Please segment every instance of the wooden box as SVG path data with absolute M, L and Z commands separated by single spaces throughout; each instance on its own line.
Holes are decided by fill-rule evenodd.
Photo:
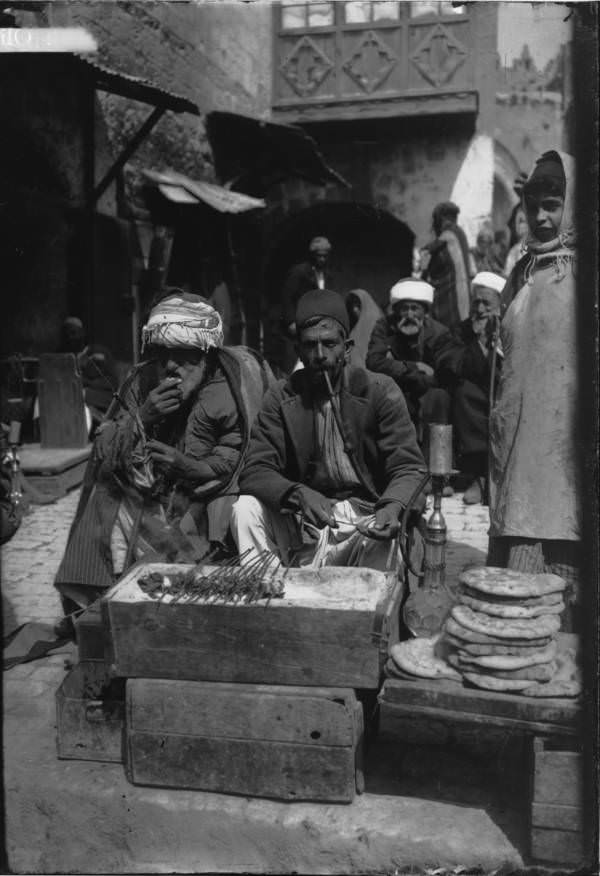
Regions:
M 213 603 L 156 601 L 145 595 L 136 582 L 141 574 L 153 571 L 166 573 L 191 567 L 149 563 L 132 570 L 110 591 L 102 605 L 107 613 L 114 671 L 118 676 L 264 684 L 378 688 L 389 643 L 397 642 L 402 584 L 395 575 L 364 568 L 324 568 L 317 571 L 291 569 L 285 578 L 285 597 L 251 604 Z
M 81 484 L 90 455 L 92 445 L 88 444 L 80 449 L 50 448 L 44 448 L 37 444 L 23 445 L 19 453 L 22 471 L 30 485 L 39 493 L 48 498 L 57 499 L 65 495 L 71 489 Z M 35 495 L 31 498 L 35 502 Z
M 363 711 L 352 690 L 308 687 L 230 684 L 150 679 L 129 679 L 126 688 L 126 774 L 133 784 L 201 790 L 296 801 L 352 802 L 357 787 L 362 790 L 362 767 Z
M 125 703 L 125 687 L 122 679 L 108 679 L 103 663 L 87 662 L 76 665 L 62 682 L 56 694 L 57 722 L 57 756 L 62 759 L 76 759 L 109 762 L 122 762 Z
M 96 661 L 104 662 L 105 656 L 106 634 L 99 601 L 88 606 L 74 621 L 79 662 Z
M 547 740 L 535 738 L 533 742 L 533 782 L 531 812 L 531 855 L 535 860 L 564 864 L 584 864 L 583 824 L 583 756 L 575 751 L 555 750 Z

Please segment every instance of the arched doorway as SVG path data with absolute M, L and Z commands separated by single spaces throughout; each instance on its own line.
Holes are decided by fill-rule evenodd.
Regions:
M 335 290 L 344 295 L 354 288 L 365 288 L 382 307 L 386 305 L 390 287 L 401 278 L 410 276 L 412 268 L 412 254 L 415 236 L 409 227 L 388 212 L 367 204 L 340 202 L 319 202 L 288 216 L 273 229 L 265 260 L 264 284 L 269 328 L 265 327 L 265 352 L 270 360 L 281 366 L 286 359 L 285 346 L 280 332 L 281 290 L 286 274 L 293 264 L 307 259 L 309 242 L 314 236 L 325 235 L 332 244 L 331 266 Z

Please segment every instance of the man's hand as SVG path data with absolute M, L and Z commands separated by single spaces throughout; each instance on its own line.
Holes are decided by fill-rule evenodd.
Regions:
M 292 507 L 296 506 L 307 522 L 319 529 L 329 526 L 333 528 L 338 528 L 333 513 L 333 507 L 335 500 L 326 497 L 320 493 L 306 486 L 298 486 L 291 494 L 289 498 Z
M 432 367 L 427 364 L 423 362 L 419 361 L 416 365 L 417 370 L 428 377 L 434 377 L 434 371 Z
M 176 477 L 181 477 L 185 475 L 188 469 L 185 456 L 180 451 L 173 447 L 156 440 L 149 440 L 146 444 L 146 448 L 153 462 L 164 470 L 169 476 Z
M 156 388 L 150 392 L 140 409 L 140 416 L 144 425 L 148 426 L 159 421 L 165 417 L 177 411 L 181 405 L 182 399 L 181 382 L 180 378 L 174 377 L 169 377 L 161 381 Z
M 394 538 L 398 533 L 400 525 L 399 522 L 399 517 L 402 511 L 402 504 L 395 502 L 391 502 L 375 511 L 375 523 L 365 529 L 359 529 L 362 533 L 377 540 L 385 540 Z

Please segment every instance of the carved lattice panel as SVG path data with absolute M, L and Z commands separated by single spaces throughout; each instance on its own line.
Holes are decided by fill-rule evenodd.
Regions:
M 450 27 L 441 23 L 411 29 L 410 48 L 409 57 L 410 61 L 409 80 L 409 87 L 439 89 L 464 87 L 468 80 L 468 71 L 465 66 L 469 60 L 469 48 L 460 38 L 460 31 L 458 27 Z M 465 31 L 465 37 L 469 32 Z
M 280 45 L 280 56 L 278 68 L 280 76 L 280 95 L 307 100 L 334 94 L 335 82 L 334 44 L 332 37 L 321 37 L 304 35 L 297 39 L 283 41 Z
M 399 59 L 386 41 L 373 30 L 367 30 L 361 37 L 351 52 L 342 63 L 342 69 L 364 93 L 370 94 L 385 87 L 386 82 L 399 63 Z

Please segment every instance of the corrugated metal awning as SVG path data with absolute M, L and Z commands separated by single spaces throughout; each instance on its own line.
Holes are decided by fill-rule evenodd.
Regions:
M 196 115 L 200 115 L 199 107 L 191 100 L 166 90 L 143 78 L 115 70 L 78 53 L 73 53 L 73 57 L 92 74 L 96 88 L 104 91 L 175 112 L 186 112 Z
M 156 185 L 163 195 L 171 201 L 182 204 L 194 204 L 203 203 L 222 213 L 237 214 L 265 207 L 265 200 L 248 196 L 211 183 L 193 180 L 184 175 L 173 171 L 161 172 L 150 170 L 143 170 L 144 176 L 151 182 Z

